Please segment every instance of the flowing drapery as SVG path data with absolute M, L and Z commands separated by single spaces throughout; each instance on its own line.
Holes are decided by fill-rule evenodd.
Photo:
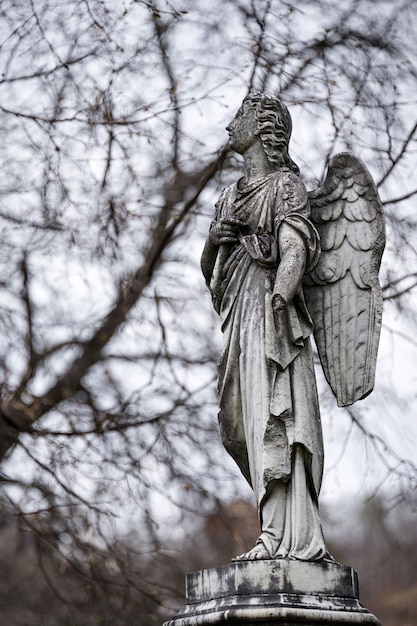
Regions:
M 321 483 L 323 464 L 323 446 L 316 385 L 309 338 L 312 331 L 312 323 L 304 302 L 301 284 L 297 285 L 294 296 L 282 312 L 273 312 L 272 298 L 277 270 L 280 260 L 280 232 L 284 223 L 291 228 L 306 259 L 306 271 L 312 268 L 318 259 L 319 245 L 317 232 L 309 220 L 308 194 L 297 175 L 284 168 L 245 185 L 237 183 L 224 190 L 217 204 L 215 220 L 236 219 L 242 224 L 238 243 L 219 246 L 215 262 L 207 277 L 214 305 L 221 318 L 224 337 L 223 349 L 219 364 L 219 423 L 224 446 L 235 460 L 254 491 L 259 511 L 262 531 L 260 539 L 271 558 L 284 557 L 312 560 L 323 558 L 326 552 L 318 515 L 317 501 Z

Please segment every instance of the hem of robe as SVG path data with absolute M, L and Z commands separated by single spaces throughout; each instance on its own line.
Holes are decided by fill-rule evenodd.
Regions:
M 303 446 L 295 445 L 293 452 L 291 479 L 285 482 L 276 480 L 270 482 L 260 507 L 260 518 L 262 532 L 256 543 L 262 542 L 272 559 L 285 558 L 308 561 L 320 561 L 329 556 L 325 543 L 320 521 L 316 495 L 311 492 L 312 486 L 306 466 L 306 455 Z M 277 495 L 278 489 L 274 487 L 279 484 L 281 494 Z

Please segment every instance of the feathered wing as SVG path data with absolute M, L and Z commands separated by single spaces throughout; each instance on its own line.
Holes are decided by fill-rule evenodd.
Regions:
M 374 385 L 376 360 L 382 319 L 382 294 L 378 279 L 379 268 L 385 243 L 385 231 L 382 207 L 373 179 L 364 164 L 350 153 L 339 153 L 331 159 L 323 186 L 309 194 L 311 206 L 311 218 L 320 234 L 322 252 L 319 262 L 312 272 L 305 277 L 305 295 L 308 308 L 314 323 L 314 334 L 323 370 L 340 406 L 346 406 L 367 396 L 372 390 Z

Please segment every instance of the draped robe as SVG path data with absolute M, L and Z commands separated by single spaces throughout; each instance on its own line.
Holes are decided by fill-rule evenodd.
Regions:
M 223 443 L 254 490 L 259 512 L 262 532 L 258 541 L 263 543 L 271 558 L 295 558 L 303 560 L 317 560 L 323 558 L 326 552 L 318 515 L 318 500 L 323 468 L 323 444 L 316 386 L 309 336 L 312 331 L 312 322 L 305 305 L 301 284 L 297 284 L 293 298 L 281 312 L 273 312 L 272 295 L 280 292 L 280 285 L 275 283 L 280 257 L 280 234 L 284 222 L 295 234 L 306 260 L 306 272 L 310 271 L 317 262 L 320 251 L 318 233 L 309 220 L 310 212 L 307 193 L 298 176 L 285 167 L 243 186 L 240 180 L 223 191 L 217 203 L 214 222 L 234 218 L 243 223 L 237 243 L 219 245 L 213 263 L 203 268 L 216 310 L 220 315 L 224 340 L 219 366 L 219 423 Z

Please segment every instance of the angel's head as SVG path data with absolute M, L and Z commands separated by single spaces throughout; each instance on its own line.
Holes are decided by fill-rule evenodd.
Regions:
M 254 112 L 258 131 L 265 152 L 269 162 L 277 168 L 284 166 L 299 174 L 299 168 L 290 157 L 288 151 L 288 147 L 292 130 L 292 122 L 290 114 L 286 106 L 281 99 L 276 96 L 268 95 L 258 91 L 251 91 L 243 101 L 243 105 L 249 105 Z

